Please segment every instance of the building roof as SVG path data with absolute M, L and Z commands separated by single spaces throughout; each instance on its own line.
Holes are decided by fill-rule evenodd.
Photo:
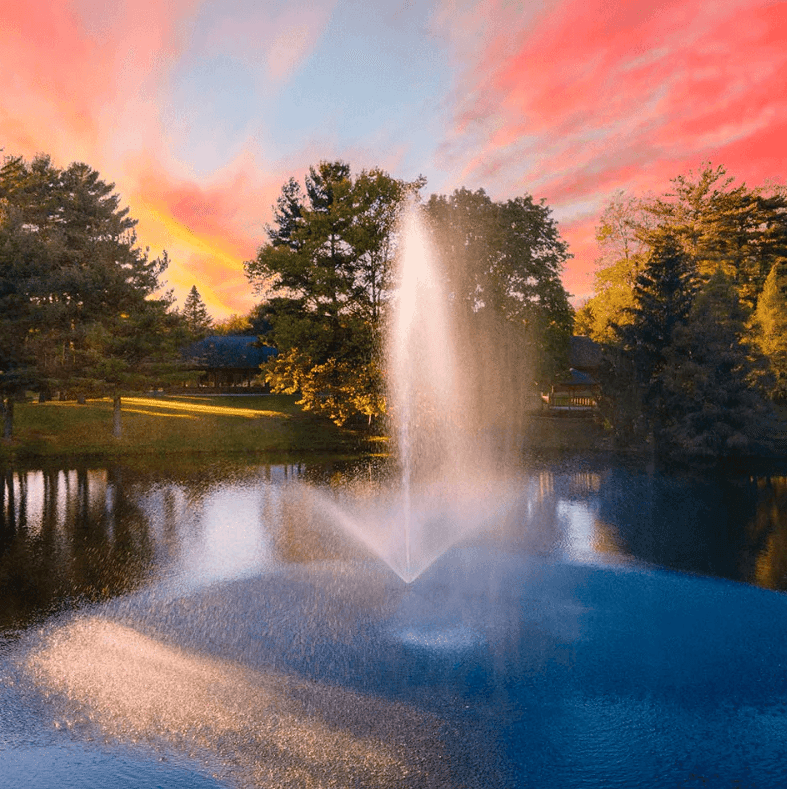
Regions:
M 581 335 L 571 336 L 569 355 L 569 363 L 571 367 L 580 370 L 595 370 L 601 366 L 603 359 L 602 349 L 600 345 L 587 336 Z
M 183 350 L 183 357 L 186 362 L 197 367 L 212 369 L 250 369 L 258 367 L 276 354 L 276 349 L 266 346 L 254 347 L 258 341 L 257 337 L 245 335 L 213 335 L 194 343 Z
M 563 385 L 578 387 L 592 387 L 598 383 L 592 376 L 574 368 L 570 368 L 570 377 L 559 382 Z

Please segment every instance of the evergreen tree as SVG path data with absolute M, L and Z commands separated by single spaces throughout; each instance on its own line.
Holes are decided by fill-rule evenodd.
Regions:
M 676 325 L 671 343 L 665 352 L 665 363 L 657 375 L 659 404 L 655 411 L 654 430 L 657 447 L 661 454 L 672 456 L 715 458 L 754 453 L 762 450 L 769 412 L 764 401 L 752 385 L 753 373 L 752 352 L 745 340 L 746 313 L 729 278 L 719 268 L 697 296 L 686 322 Z
M 697 285 L 697 275 L 694 262 L 686 253 L 676 238 L 665 232 L 656 242 L 634 287 L 635 306 L 631 312 L 631 323 L 619 329 L 624 347 L 634 359 L 638 382 L 648 388 L 651 382 L 657 379 L 665 360 L 665 353 L 672 341 L 672 335 L 678 325 L 685 323 L 692 305 Z M 646 401 L 651 397 L 646 394 Z
M 274 210 L 274 223 L 267 228 L 268 243 L 261 247 L 256 258 L 245 265 L 247 275 L 258 291 L 266 296 L 253 322 L 267 329 L 262 339 L 280 351 L 266 371 L 266 380 L 275 392 L 300 392 L 300 402 L 306 409 L 325 413 L 340 424 L 355 414 L 364 414 L 369 420 L 383 413 L 379 367 L 381 310 L 394 253 L 393 235 L 396 216 L 407 197 L 419 188 L 423 181 L 402 182 L 379 170 L 363 171 L 354 179 L 346 162 L 323 162 L 309 169 L 303 190 L 293 178 L 285 184 Z
M 35 275 L 16 280 L 14 297 L 20 305 L 19 319 L 11 322 L 17 331 L 29 326 L 22 343 L 40 391 L 69 391 L 78 395 L 112 392 L 119 411 L 121 390 L 142 386 L 141 372 L 148 359 L 168 353 L 173 361 L 176 331 L 168 317 L 169 297 L 155 298 L 168 259 L 151 259 L 136 246 L 135 225 L 111 185 L 102 181 L 98 173 L 86 164 L 74 163 L 61 171 L 44 155 L 28 163 L 19 157 L 8 158 L 0 171 L 0 197 L 14 223 L 4 225 L 17 245 L 35 245 Z M 116 340 L 125 334 L 126 340 L 121 347 Z
M 661 391 L 661 372 L 665 364 L 675 329 L 687 320 L 696 288 L 696 270 L 677 239 L 665 232 L 656 242 L 634 287 L 635 306 L 630 313 L 630 322 L 616 329 L 618 340 L 607 355 L 607 362 L 602 381 L 602 389 L 605 402 L 602 407 L 615 428 L 616 435 L 624 443 L 660 423 L 664 404 Z
M 660 198 L 645 204 L 644 208 L 651 218 L 651 227 L 641 230 L 644 239 L 650 243 L 662 233 L 667 232 L 679 239 L 686 253 L 694 259 L 699 276 L 706 282 L 719 267 L 733 282 L 744 309 L 750 314 L 754 309 L 766 278 L 776 259 L 787 256 L 787 198 L 777 191 L 767 195 L 761 190 L 748 188 L 745 184 L 734 186 L 735 178 L 727 176 L 725 168 L 706 165 L 700 172 L 676 177 L 672 182 L 672 190 Z
M 181 315 L 185 323 L 186 329 L 190 337 L 194 340 L 202 339 L 210 333 L 212 326 L 212 320 L 195 284 L 194 284 L 186 297 Z
M 47 268 L 47 250 L 34 233 L 28 231 L 10 206 L 0 204 L 0 404 L 3 415 L 3 437 L 10 440 L 13 435 L 13 411 L 15 398 L 39 384 L 39 374 L 36 368 L 36 361 L 28 339 L 36 329 L 36 317 L 35 300 L 40 295 L 38 286 Z

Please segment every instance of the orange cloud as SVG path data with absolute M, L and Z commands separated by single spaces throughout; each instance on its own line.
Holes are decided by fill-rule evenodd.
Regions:
M 105 180 L 116 184 L 116 189 L 138 222 L 138 240 L 155 254 L 166 248 L 171 260 L 166 282 L 181 300 L 195 282 L 216 317 L 249 309 L 253 303 L 251 289 L 242 273 L 242 261 L 254 255 L 279 187 L 288 178 L 276 167 L 261 170 L 246 148 L 229 165 L 201 183 L 194 179 L 169 146 L 172 142 L 159 114 L 167 99 L 168 79 L 191 44 L 190 27 L 200 0 L 176 0 L 166 3 L 150 0 L 100 3 L 95 0 L 68 0 L 64 2 L 0 0 L 0 67 L 6 76 L 0 101 L 0 144 L 7 154 L 32 156 L 39 152 L 49 153 L 60 166 L 79 159 L 96 168 Z M 311 36 L 298 51 L 304 57 L 322 22 L 314 16 Z

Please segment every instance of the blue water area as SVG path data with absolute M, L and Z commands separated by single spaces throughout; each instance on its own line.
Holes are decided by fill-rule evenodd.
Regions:
M 437 718 L 453 782 L 427 785 L 485 787 L 553 786 L 570 787 L 648 786 L 781 787 L 787 764 L 787 597 L 737 583 L 641 567 L 614 568 L 547 561 L 475 547 L 453 551 L 409 587 L 376 573 L 313 568 L 242 581 L 150 607 L 138 600 L 115 613 L 145 632 L 201 652 L 261 669 L 270 668 L 407 705 Z M 341 712 L 332 721 L 342 726 Z
M 0 532 L 0 788 L 52 787 L 198 789 L 323 786 L 470 789 L 646 787 L 782 787 L 787 781 L 787 613 L 787 584 L 787 483 L 784 478 L 718 480 L 662 474 L 646 466 L 588 463 L 528 471 L 510 518 L 450 549 L 411 584 L 405 584 L 383 562 L 321 528 L 299 504 L 293 470 L 251 468 L 170 481 L 107 470 L 20 473 L 6 489 L 5 527 Z
M 17 789 L 221 789 L 222 784 L 192 769 L 165 764 L 160 758 L 141 758 L 137 755 L 93 747 L 74 742 L 63 742 L 57 745 L 31 747 L 8 750 L 1 749 L 0 786 Z

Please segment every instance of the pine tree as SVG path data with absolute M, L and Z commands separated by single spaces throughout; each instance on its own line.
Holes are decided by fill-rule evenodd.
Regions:
M 80 395 L 110 393 L 119 411 L 121 393 L 147 385 L 154 380 L 145 373 L 153 359 L 160 360 L 166 355 L 174 365 L 176 330 L 169 313 L 170 299 L 155 297 L 167 262 L 166 256 L 152 260 L 136 246 L 135 225 L 113 188 L 86 164 L 74 163 L 63 169 L 54 166 L 48 156 L 39 156 L 29 163 L 18 157 L 8 158 L 0 171 L 0 198 L 10 219 L 4 224 L 14 243 L 37 246 L 35 275 L 17 279 L 14 296 L 24 307 L 13 327 L 17 330 L 30 326 L 24 337 L 24 351 L 35 374 L 37 388 L 43 392 L 58 390 Z
M 658 450 L 663 454 L 673 456 L 715 458 L 756 453 L 762 449 L 769 411 L 753 384 L 752 352 L 745 340 L 746 328 L 746 313 L 729 278 L 719 268 L 697 296 L 686 322 L 676 325 L 672 342 L 665 352 L 665 364 L 658 374 L 658 404 L 654 429 Z
M 207 336 L 210 332 L 212 325 L 212 320 L 195 284 L 193 285 L 186 298 L 181 315 L 185 323 L 186 329 L 191 338 L 195 340 L 201 339 Z
M 634 288 L 635 307 L 630 310 L 630 322 L 615 328 L 616 341 L 610 345 L 602 378 L 602 410 L 613 426 L 617 440 L 623 444 L 654 429 L 661 418 L 660 410 L 663 406 L 660 373 L 666 363 L 668 351 L 676 328 L 687 320 L 696 289 L 696 273 L 693 263 L 674 236 L 665 231 L 660 238 L 654 240 L 654 245 Z
M 264 341 L 275 346 L 280 352 L 267 368 L 266 380 L 276 392 L 300 392 L 300 403 L 308 410 L 322 412 L 341 424 L 353 415 L 378 416 L 383 410 L 377 359 L 380 349 L 381 311 L 394 253 L 393 237 L 395 220 L 405 199 L 423 183 L 400 181 L 377 169 L 361 172 L 355 179 L 345 162 L 323 162 L 309 169 L 303 188 L 292 178 L 284 186 L 274 209 L 274 223 L 267 228 L 268 243 L 261 247 L 256 258 L 245 263 L 246 273 L 256 290 L 266 296 L 252 323 L 265 328 Z
M 654 245 L 634 288 L 635 306 L 631 312 L 632 322 L 619 330 L 626 348 L 634 359 L 638 381 L 647 388 L 658 375 L 665 360 L 665 351 L 670 345 L 675 328 L 686 321 L 696 292 L 697 277 L 694 262 L 685 252 L 675 236 L 666 231 L 660 238 L 654 240 Z
M 787 256 L 787 198 L 777 191 L 769 195 L 758 189 L 750 189 L 744 184 L 734 185 L 736 179 L 728 176 L 723 166 L 713 167 L 708 164 L 698 172 L 679 176 L 672 180 L 672 190 L 662 197 L 645 204 L 644 208 L 651 218 L 651 228 L 643 228 L 642 237 L 648 242 L 666 229 L 680 241 L 686 253 L 694 259 L 699 276 L 706 282 L 719 267 L 731 280 L 737 291 L 743 307 L 749 314 L 753 311 L 766 278 L 776 259 Z

